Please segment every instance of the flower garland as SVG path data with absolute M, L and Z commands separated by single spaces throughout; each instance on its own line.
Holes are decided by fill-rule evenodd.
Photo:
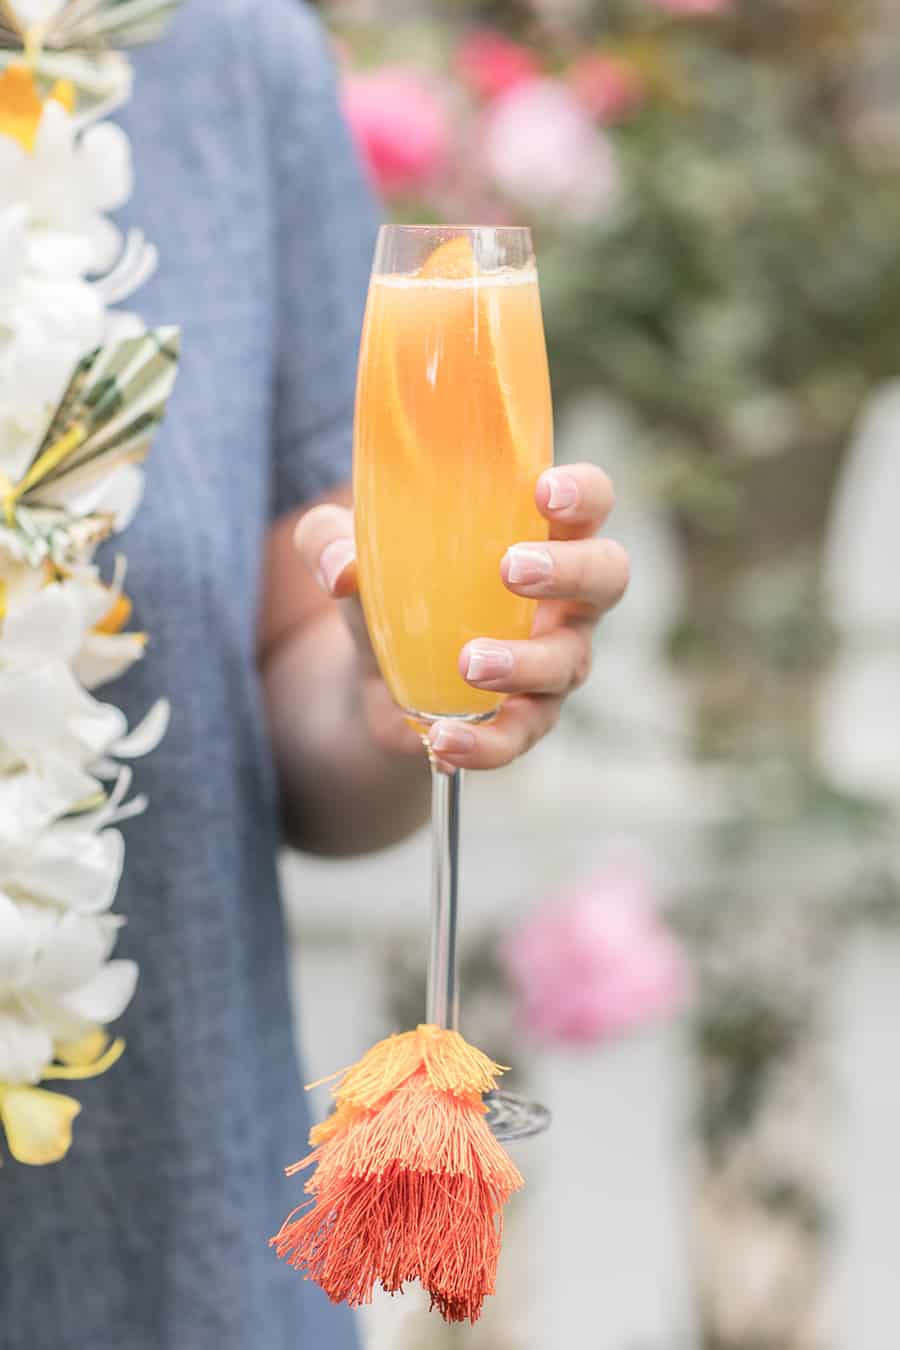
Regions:
M 0 0 L 0 1118 L 13 1159 L 33 1166 L 59 1161 L 68 1151 L 79 1101 L 41 1084 L 97 1076 L 115 1064 L 125 1045 L 105 1030 L 129 1005 L 139 972 L 135 961 L 110 959 L 123 920 L 111 912 L 123 866 L 124 841 L 115 824 L 144 810 L 144 798 L 127 799 L 132 777 L 126 762 L 155 748 L 167 728 L 168 704 L 161 699 L 130 734 L 122 711 L 92 694 L 143 656 L 147 635 L 129 630 L 124 558 L 106 580 L 92 560 L 99 542 L 126 527 L 141 500 L 143 459 L 174 384 L 179 336 L 173 328 L 147 333 L 136 316 L 109 308 L 130 296 L 156 267 L 156 251 L 137 230 L 124 238 L 106 214 L 127 202 L 132 190 L 131 148 L 123 130 L 101 118 L 130 95 L 131 73 L 125 57 L 102 49 L 156 36 L 172 3 L 146 0 Z

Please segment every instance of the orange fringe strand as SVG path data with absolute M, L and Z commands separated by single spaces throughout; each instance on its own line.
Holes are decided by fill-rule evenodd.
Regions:
M 345 1301 L 354 1306 L 370 1302 L 376 1283 L 392 1294 L 417 1278 L 447 1321 L 478 1320 L 485 1296 L 493 1294 L 502 1233 L 502 1209 L 510 1195 L 524 1184 L 521 1176 L 486 1124 L 482 1094 L 493 1089 L 501 1068 L 453 1032 L 426 1025 L 380 1042 L 356 1065 L 343 1072 L 333 1093 L 338 1106 L 331 1116 L 311 1131 L 312 1153 L 287 1170 L 289 1176 L 315 1164 L 316 1169 L 305 1188 L 311 1199 L 292 1213 L 270 1243 L 280 1257 L 318 1283 L 334 1302 Z

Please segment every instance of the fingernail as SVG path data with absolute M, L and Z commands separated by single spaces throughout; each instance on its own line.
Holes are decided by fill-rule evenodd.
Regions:
M 511 672 L 514 662 L 513 654 L 509 649 L 500 645 L 472 644 L 468 647 L 466 677 L 470 682 L 488 682 L 503 678 Z
M 339 537 L 326 546 L 319 558 L 318 575 L 319 582 L 326 591 L 332 594 L 343 571 L 354 560 L 355 551 L 352 539 Z
M 475 746 L 475 734 L 463 726 L 453 723 L 439 722 L 433 727 L 430 738 L 433 750 L 439 754 L 463 755 L 469 753 Z
M 507 556 L 509 560 L 508 580 L 511 584 L 528 586 L 538 584 L 548 579 L 552 573 L 553 567 L 552 558 L 546 549 L 531 545 L 516 545 L 509 549 Z
M 549 496 L 547 508 L 554 511 L 567 509 L 576 505 L 579 495 L 578 483 L 570 475 L 559 471 L 551 471 L 546 474 L 546 481 L 549 487 Z

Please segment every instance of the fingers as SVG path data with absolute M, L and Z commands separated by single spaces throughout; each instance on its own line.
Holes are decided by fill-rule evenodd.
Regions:
M 628 556 L 622 546 L 610 539 L 576 539 L 562 542 L 516 544 L 508 550 L 501 563 L 501 575 L 509 589 L 523 596 L 564 599 L 588 606 L 599 615 L 610 609 L 622 596 L 628 584 L 630 573 Z
M 494 769 L 507 764 L 526 752 L 551 731 L 558 721 L 562 700 L 557 697 L 529 697 L 513 697 L 506 702 L 495 720 L 489 724 L 475 725 L 451 721 L 440 721 L 431 728 L 429 737 L 431 745 L 443 767 L 481 769 Z
M 355 553 L 352 513 L 348 509 L 332 504 L 326 504 L 309 510 L 301 518 L 294 533 L 295 547 L 311 573 L 316 577 L 323 589 L 337 598 L 343 598 L 354 593 L 357 587 Z
M 565 695 L 580 687 L 589 675 L 592 661 L 591 624 L 570 622 L 546 634 L 526 641 L 499 641 L 491 639 L 477 639 L 465 645 L 460 656 L 459 669 L 464 679 L 477 688 L 512 693 L 529 693 Z
M 557 467 L 544 472 L 538 479 L 535 496 L 539 510 L 551 523 L 553 537 L 565 539 L 593 535 L 607 519 L 615 504 L 615 494 L 612 482 L 605 472 L 594 464 L 582 463 Z

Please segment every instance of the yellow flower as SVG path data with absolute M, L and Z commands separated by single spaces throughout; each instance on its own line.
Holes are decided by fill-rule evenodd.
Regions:
M 26 64 L 12 63 L 0 75 L 0 134 L 16 139 L 28 153 L 33 150 L 44 106 L 34 74 Z M 71 81 L 59 80 L 53 87 L 48 97 L 59 103 L 69 112 L 73 111 L 75 104 L 75 91 Z
M 94 626 L 93 631 L 100 634 L 113 635 L 120 633 L 129 620 L 132 610 L 132 605 L 130 600 L 124 593 L 120 593 L 107 611 Z
M 60 1161 L 68 1152 L 72 1139 L 72 1124 L 82 1107 L 74 1098 L 37 1087 L 0 1083 L 0 1120 L 5 1130 L 10 1152 L 15 1160 L 26 1165 L 39 1166 Z M 97 1077 L 115 1064 L 125 1048 L 121 1039 L 112 1042 L 98 1027 L 78 1042 L 58 1043 L 55 1048 L 57 1062 L 45 1070 L 43 1080 L 60 1079 L 76 1080 Z

